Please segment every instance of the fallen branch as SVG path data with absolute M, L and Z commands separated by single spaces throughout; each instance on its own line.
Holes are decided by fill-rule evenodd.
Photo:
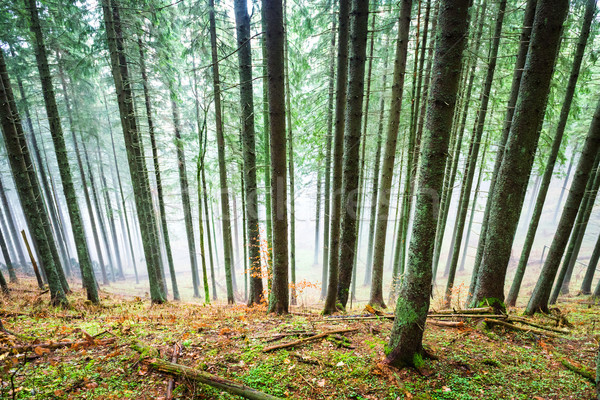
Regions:
M 174 379 L 172 376 L 168 381 L 166 395 L 166 400 L 172 400 L 173 396 L 172 391 L 173 393 L 174 385 Z M 173 363 L 177 363 L 180 350 L 181 347 L 177 344 L 175 344 L 173 349 L 173 353 L 171 361 Z
M 448 309 L 435 311 L 435 310 L 429 312 L 432 314 L 486 314 L 493 313 L 494 311 L 493 307 L 479 307 L 481 308 L 461 309 L 462 310 Z
M 484 321 L 487 324 L 494 325 L 498 325 L 514 330 L 524 332 L 531 332 L 544 335 L 551 337 L 560 337 L 557 334 L 532 328 L 523 328 L 507 322 L 494 319 L 485 318 Z
M 570 334 L 570 331 L 566 329 L 563 329 L 546 326 L 539 324 L 533 322 L 521 317 L 510 317 L 506 320 L 509 322 L 517 322 L 528 325 L 538 328 L 555 332 L 565 334 Z
M 581 364 L 569 361 L 565 359 L 561 359 L 561 364 L 568 369 L 587 379 L 591 382 L 595 384 L 596 382 L 596 375 L 594 371 Z
M 158 352 L 154 349 L 146 346 L 141 343 L 137 342 L 130 346 L 145 357 L 143 361 L 158 371 L 172 375 L 182 377 L 214 387 L 231 394 L 241 396 L 248 399 L 255 400 L 280 400 L 280 398 L 261 392 L 237 382 L 201 371 L 182 365 L 154 358 L 147 358 L 150 356 L 157 356 Z
M 482 318 L 506 318 L 507 316 L 503 314 L 466 314 L 462 313 L 458 314 L 459 313 L 455 314 L 430 314 L 426 317 L 431 318 L 471 318 L 475 319 Z
M 70 347 L 75 348 L 84 347 L 92 345 L 104 345 L 109 344 L 115 341 L 114 337 L 109 339 L 101 340 L 95 340 L 91 342 L 87 340 L 81 341 L 71 341 L 53 342 L 33 344 L 17 346 L 0 347 L 0 353 L 9 352 L 15 353 L 15 354 L 33 351 L 37 348 L 46 349 L 50 350 L 55 349 L 66 347 Z
M 430 320 L 426 320 L 426 322 L 432 325 L 436 326 L 454 328 L 461 328 L 465 327 L 465 325 L 463 321 L 442 321 Z
M 356 328 L 348 328 L 346 329 L 341 329 L 324 332 L 319 334 L 287 343 L 272 346 L 264 348 L 262 352 L 267 352 L 283 348 L 293 347 L 313 341 L 321 339 L 333 334 L 353 332 L 359 330 Z

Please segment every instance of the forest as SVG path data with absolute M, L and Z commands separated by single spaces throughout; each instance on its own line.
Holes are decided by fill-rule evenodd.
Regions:
M 595 275 L 600 257 L 600 207 L 596 207 L 600 181 L 600 20 L 595 0 L 0 0 L 0 399 L 600 399 L 600 276 Z

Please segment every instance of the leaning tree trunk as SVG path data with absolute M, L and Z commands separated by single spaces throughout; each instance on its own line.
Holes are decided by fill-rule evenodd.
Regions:
M 111 0 L 103 0 L 102 5 L 107 35 L 107 39 L 111 60 L 111 68 L 114 79 L 129 165 L 139 223 L 149 279 L 151 299 L 153 303 L 164 303 L 166 299 L 160 264 L 160 245 L 157 234 L 157 224 L 153 210 L 151 193 L 145 158 L 142 147 L 141 136 L 135 116 L 135 111 L 133 105 L 132 90 L 128 64 L 124 49 L 124 41 L 118 5 Z
M 341 214 L 340 250 L 339 255 L 339 279 L 337 291 L 337 300 L 344 309 L 348 300 L 354 264 L 357 237 L 356 220 L 359 191 L 359 167 L 363 101 L 365 81 L 366 52 L 368 31 L 369 2 L 361 0 L 352 0 L 350 36 L 350 49 L 348 70 L 347 99 L 345 122 Z
M 263 4 L 266 29 L 265 34 L 265 43 L 267 50 L 267 63 L 269 115 L 271 169 L 271 193 L 273 225 L 273 266 L 272 289 L 270 294 L 269 311 L 279 314 L 287 314 L 289 301 L 288 278 L 288 222 L 287 217 L 286 137 L 284 74 L 284 42 L 283 9 L 281 0 L 265 0 Z
M 503 158 L 491 200 L 488 226 L 483 253 L 483 257 L 473 298 L 473 304 L 487 304 L 504 310 L 504 283 L 515 234 L 519 219 L 540 133 L 540 124 L 544 117 L 545 105 L 548 97 L 554 64 L 557 57 L 561 33 L 568 6 L 568 0 L 556 1 L 540 0 L 537 7 L 531 37 L 530 49 L 522 79 L 515 111 Z
M 528 0 L 524 15 L 522 31 L 520 37 L 520 44 L 514 69 L 512 82 L 502 134 L 498 147 L 496 158 L 488 192 L 489 193 L 484 212 L 473 270 L 467 298 L 467 304 L 471 302 L 478 276 L 478 272 L 482 261 L 488 226 L 489 217 L 491 209 L 491 192 L 493 194 L 502 161 L 506 144 L 512 123 L 512 119 L 519 94 L 519 90 L 525 63 L 528 52 L 530 38 L 537 4 L 537 0 Z
M 515 275 L 506 302 L 510 307 L 515 305 L 538 227 L 546 197 L 552 177 L 556 160 L 559 152 L 569 113 L 571 104 L 573 99 L 581 65 L 590 31 L 591 24 L 596 6 L 595 0 L 587 0 L 586 11 L 573 62 L 570 75 L 565 94 L 558 123 L 550 152 L 535 204 L 533 215 L 529 218 L 530 222 L 529 226 Z
M 447 153 L 460 76 L 462 55 L 465 45 L 468 23 L 469 0 L 441 0 L 438 21 L 438 31 L 426 128 L 423 133 L 422 148 L 422 155 L 418 173 L 417 196 L 406 275 L 397 301 L 394 324 L 390 340 L 386 362 L 394 366 L 413 366 L 418 363 L 424 353 L 422 339 L 430 301 L 432 274 L 432 263 L 435 237 L 438 194 L 442 188 Z
M 548 302 L 559 265 L 562 258 L 574 223 L 583 198 L 589 177 L 600 156 L 599 152 L 600 148 L 600 101 L 599 99 L 577 167 L 562 214 L 547 257 L 536 285 L 525 312 L 530 315 L 539 311 L 548 312 Z
M 243 238 L 249 242 L 244 245 L 247 249 L 250 262 L 248 272 L 250 280 L 250 290 L 248 304 L 261 304 L 263 295 L 263 286 L 261 270 L 260 237 L 258 211 L 258 194 L 257 189 L 255 139 L 254 106 L 252 78 L 252 61 L 250 37 L 250 16 L 248 15 L 247 4 L 245 0 L 235 0 L 235 13 L 238 50 L 242 131 L 243 176 L 244 180 L 245 210 L 246 216 L 245 220 L 246 234 Z
M 568 294 L 568 288 L 570 280 L 585 233 L 598 191 L 600 184 L 600 175 L 598 165 L 596 165 L 590 176 L 584 197 L 579 209 L 577 219 L 575 223 L 568 248 L 564 258 L 563 265 L 556 280 L 555 286 L 549 301 L 550 304 L 555 304 L 559 294 Z
M 12 265 L 11 257 L 9 253 L 7 245 L 3 235 L 0 230 L 0 250 L 2 254 L 7 268 L 10 276 L 11 283 L 16 283 L 16 275 L 14 275 L 14 269 Z M 2 293 L 7 294 L 9 293 L 8 285 L 1 271 L 0 274 L 0 286 Z M 13 274 L 15 278 L 13 280 Z
M 15 222 L 15 218 L 14 216 L 4 189 L 1 177 L 0 178 L 0 201 L 4 210 L 9 232 L 18 256 L 19 264 L 24 267 L 27 263 L 21 242 L 20 235 L 16 227 Z
M 5 232 L 5 236 L 3 238 L 6 248 L 6 253 L 3 253 L 8 271 L 9 277 L 11 283 L 18 283 L 18 280 L 14 266 L 17 257 L 16 252 L 10 253 L 14 249 L 9 250 L 9 246 L 13 244 L 9 242 L 11 238 L 5 221 L 4 210 L 0 209 L 1 232 Z
M 473 181 L 487 113 L 488 106 L 495 70 L 500 40 L 506 7 L 507 0 L 501 0 L 499 5 L 494 32 L 493 40 L 488 59 L 488 67 L 486 72 L 486 76 L 482 90 L 480 107 L 477 116 L 471 143 L 471 150 L 468 161 L 461 188 L 461 193 L 456 224 L 456 232 L 455 234 L 445 296 L 445 305 L 450 306 L 455 276 L 458 263 L 466 219 Z
M 392 183 L 397 141 L 399 126 L 408 49 L 408 39 L 411 17 L 412 0 L 402 0 L 400 10 L 398 32 L 394 65 L 392 91 L 383 161 L 381 168 L 381 175 L 379 191 L 377 202 L 377 212 L 375 232 L 375 244 L 372 271 L 372 280 L 369 304 L 378 307 L 385 307 L 383 296 L 383 268 L 385 253 L 385 249 Z
M 225 145 L 221 101 L 221 86 L 219 71 L 219 63 L 217 49 L 216 25 L 214 0 L 208 0 L 209 12 L 210 34 L 212 63 L 215 116 L 217 140 L 219 173 L 220 180 L 221 198 L 222 227 L 226 281 L 228 303 L 234 304 L 232 268 L 232 245 L 231 222 L 229 202 L 229 191 L 227 181 L 227 167 L 225 159 Z
M 46 234 L 49 230 L 49 219 L 41 201 L 42 197 L 37 178 L 31 180 L 32 175 L 28 171 L 28 166 L 32 165 L 22 126 L 16 106 L 6 67 L 3 50 L 0 48 L 0 120 L 6 149 L 20 202 L 26 219 L 27 225 L 38 251 L 39 256 L 44 266 L 48 280 L 52 304 L 66 306 L 68 303 L 56 269 L 61 267 L 56 265 L 51 247 L 55 247 L 54 238 Z
M 597 265 L 600 258 L 600 234 L 597 240 L 592 254 L 587 266 L 586 272 L 580 290 L 582 294 L 587 295 L 591 294 L 591 288 L 592 282 Z

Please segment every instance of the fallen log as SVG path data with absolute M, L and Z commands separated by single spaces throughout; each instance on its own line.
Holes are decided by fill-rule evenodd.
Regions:
M 557 328 L 541 325 L 543 324 L 538 324 L 521 317 L 510 317 L 506 320 L 509 322 L 517 322 L 535 327 L 541 329 L 548 330 L 554 332 L 565 334 L 570 334 L 570 330 Z
M 480 318 L 506 318 L 507 316 L 503 314 L 466 314 L 462 313 L 458 314 L 459 313 L 455 314 L 431 314 L 427 315 L 427 318 L 471 318 L 475 319 Z
M 152 356 L 158 356 L 157 350 L 135 341 L 131 346 L 136 351 L 140 353 L 144 359 L 143 361 L 158 371 L 172 375 L 181 377 L 205 384 L 214 387 L 231 394 L 241 396 L 248 399 L 255 400 L 280 400 L 280 398 L 261 392 L 237 382 L 201 371 L 182 365 L 155 358 Z
M 322 339 L 330 335 L 341 333 L 345 333 L 357 331 L 357 328 L 349 328 L 343 329 L 333 330 L 321 333 L 316 335 L 301 339 L 295 341 L 277 345 L 272 346 L 264 348 L 262 352 L 267 352 L 283 348 L 293 347 L 317 340 Z
M 81 341 L 67 341 L 53 342 L 33 344 L 16 346 L 12 346 L 0 347 L 0 353 L 9 352 L 16 354 L 33 351 L 38 348 L 51 350 L 66 347 L 71 347 L 75 348 L 84 347 L 92 345 L 104 345 L 112 343 L 115 341 L 115 337 L 103 340 L 95 340 L 91 342 L 87 340 Z
M 531 332 L 552 337 L 560 337 L 557 334 L 532 328 L 523 328 L 507 322 L 494 319 L 486 318 L 484 320 L 485 324 L 494 325 L 499 325 L 516 331 L 527 332 Z
M 465 327 L 465 325 L 463 321 L 442 321 L 430 320 L 426 320 L 427 323 L 436 326 L 444 327 L 457 328 L 461 328 Z
M 596 382 L 596 375 L 594 371 L 581 364 L 573 362 L 563 358 L 561 359 L 561 363 L 564 367 L 577 374 L 585 378 L 591 382 L 595 384 Z

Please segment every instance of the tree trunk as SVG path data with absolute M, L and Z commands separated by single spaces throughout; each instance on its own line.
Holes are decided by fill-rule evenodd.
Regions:
M 328 91 L 327 120 L 327 130 L 325 160 L 324 204 L 323 221 L 324 231 L 323 244 L 322 267 L 322 276 L 320 300 L 326 299 L 328 284 L 329 254 L 330 242 L 330 224 L 331 202 L 331 174 L 333 131 L 334 90 L 335 88 L 335 68 L 336 24 L 337 19 L 334 10 L 332 6 L 332 27 L 331 42 L 329 60 L 330 64 L 328 81 L 329 85 Z
M 337 300 L 344 309 L 347 304 L 354 264 L 357 236 L 357 207 L 359 192 L 359 167 L 363 101 L 365 81 L 366 52 L 368 31 L 369 7 L 369 2 L 361 0 L 352 0 L 350 36 L 350 49 L 348 70 L 347 99 L 345 122 L 341 215 L 340 249 L 339 254 L 339 279 L 337 293 Z
M 5 213 L 6 221 L 11 238 L 17 253 L 20 265 L 24 267 L 27 263 L 21 242 L 20 235 L 16 227 L 15 222 L 15 218 L 12 210 L 8 201 L 1 177 L 0 178 L 0 199 L 3 209 Z M 8 234 L 5 230 L 5 234 L 9 235 Z
M 561 191 L 556 207 L 554 215 L 553 222 L 555 221 L 561 208 L 562 202 L 567 186 L 575 159 L 576 155 L 578 154 L 577 149 L 578 151 L 578 144 L 576 141 L 573 151 L 573 153 L 568 166 L 561 190 Z
M 562 258 L 574 223 L 584 196 L 585 190 L 592 171 L 600 157 L 598 153 L 600 146 L 600 101 L 599 99 L 590 127 L 576 170 L 562 214 L 547 257 L 532 295 L 526 309 L 526 313 L 531 315 L 538 311 L 546 312 L 548 308 L 548 302 L 559 265 Z
M 461 187 L 461 193 L 456 224 L 456 229 L 454 245 L 452 253 L 445 296 L 445 302 L 448 307 L 451 301 L 457 265 L 460 253 L 466 218 L 476 166 L 488 109 L 488 105 L 497 61 L 497 57 L 505 12 L 506 8 L 506 0 L 500 0 L 493 36 L 493 39 L 488 58 L 488 67 L 486 72 L 486 76 L 482 90 L 480 107 L 477 116 L 471 143 L 472 148 L 469 156 L 466 169 Z
M 227 181 L 227 167 L 225 159 L 225 145 L 223 129 L 223 123 L 221 103 L 221 94 L 219 68 L 219 64 L 217 52 L 217 42 L 214 0 L 208 0 L 209 12 L 210 33 L 213 81 L 214 100 L 217 140 L 219 172 L 220 182 L 221 196 L 222 226 L 225 268 L 226 276 L 227 300 L 229 304 L 234 304 L 233 286 L 232 255 L 233 253 L 232 248 L 231 221 L 229 203 L 229 191 Z
M 255 137 L 254 104 L 252 78 L 252 61 L 250 37 L 250 16 L 248 15 L 247 4 L 245 0 L 234 0 L 238 50 L 238 60 L 240 88 L 240 97 L 242 128 L 243 180 L 245 199 L 242 199 L 245 204 L 245 224 L 244 246 L 248 251 L 248 258 L 244 257 L 244 264 L 246 259 L 250 259 L 250 266 L 245 274 L 249 274 L 250 282 L 250 289 L 248 304 L 260 304 L 263 298 L 263 286 L 261 270 L 260 239 L 258 208 L 258 193 L 257 189 Z
M 270 294 L 269 311 L 279 314 L 287 314 L 289 298 L 288 281 L 288 234 L 287 201 L 286 156 L 286 135 L 284 75 L 284 40 L 283 9 L 281 0 L 265 0 L 263 4 L 266 29 L 265 34 L 267 53 L 268 92 L 271 168 L 271 194 L 273 226 L 273 266 L 272 289 Z
M 156 143 L 152 105 L 149 93 L 149 86 L 145 63 L 145 58 L 142 41 L 138 36 L 137 41 L 139 53 L 140 70 L 141 74 L 145 108 L 152 153 L 155 179 L 156 183 L 160 223 L 162 230 L 164 246 L 169 270 L 170 274 L 174 300 L 179 300 L 180 296 L 175 272 L 169 231 L 167 222 L 163 188 L 159 160 L 158 151 Z M 194 286 L 195 291 L 198 286 Z
M 492 196 L 483 257 L 473 298 L 473 304 L 487 303 L 500 309 L 504 309 L 504 282 L 513 242 L 521 211 L 540 133 L 539 128 L 543 118 L 555 61 L 557 56 L 562 28 L 568 6 L 568 1 L 553 2 L 540 0 L 537 6 L 531 37 L 530 49 L 522 79 L 515 111 L 502 162 Z
M 460 75 L 462 55 L 465 45 L 468 21 L 469 0 L 442 0 L 440 6 L 435 55 L 426 129 L 423 136 L 422 147 L 422 155 L 418 174 L 417 197 L 406 275 L 396 306 L 395 319 L 390 340 L 386 363 L 398 367 L 419 364 L 423 354 L 422 338 L 428 311 L 431 291 L 433 250 L 435 237 L 438 194 L 442 188 L 445 165 Z
M 597 240 L 592 254 L 587 266 L 586 273 L 583 280 L 580 290 L 582 294 L 587 295 L 591 294 L 591 287 L 594 276 L 598 262 L 600 258 L 600 234 Z
M 519 90 L 528 51 L 530 38 L 537 4 L 537 0 L 528 0 L 525 10 L 519 48 L 513 74 L 511 89 L 507 106 L 506 117 L 504 124 L 501 138 L 499 143 L 492 175 L 482 222 L 472 276 L 467 298 L 467 304 L 471 302 L 477 280 L 485 246 L 485 242 L 486 238 L 491 207 L 491 195 L 494 191 L 498 175 L 503 159 L 506 144 L 512 123 L 512 120 L 519 94 Z
M 550 152 L 535 204 L 533 215 L 529 218 L 530 222 L 529 226 L 515 275 L 506 302 L 508 306 L 515 306 L 521 284 L 527 265 L 541 216 L 546 197 L 552 177 L 556 160 L 561 146 L 562 140 L 575 91 L 576 86 L 582 61 L 590 31 L 591 24 L 596 6 L 594 0 L 588 0 L 581 32 L 579 38 L 564 98 L 558 123 Z
M 391 99 L 382 167 L 379 191 L 377 202 L 377 212 L 375 232 L 375 245 L 373 259 L 372 278 L 369 305 L 386 308 L 383 298 L 383 268 L 391 192 L 397 140 L 399 128 L 400 114 L 402 103 L 408 48 L 408 39 L 411 17 L 412 0 L 402 0 L 398 22 L 398 33 L 394 65 Z
M 115 85 L 128 158 L 128 162 L 134 190 L 134 196 L 148 273 L 150 286 L 150 295 L 153 303 L 162 303 L 166 301 L 160 263 L 160 245 L 157 234 L 157 223 L 153 212 L 152 199 L 144 154 L 142 148 L 141 137 L 135 116 L 135 110 L 133 106 L 132 93 L 128 64 L 124 49 L 124 42 L 118 5 L 110 0 L 103 0 L 102 5 L 107 35 L 107 39 L 111 60 L 111 67 Z
M 555 304 L 559 294 L 568 294 L 568 288 L 573 270 L 589 220 L 600 184 L 600 174 L 598 164 L 590 176 L 584 197 L 580 206 L 567 251 L 564 258 L 563 265 L 556 280 L 556 284 L 549 301 L 550 304 Z
M 321 199 L 322 195 L 321 190 L 322 184 L 321 186 L 322 179 L 321 164 L 319 159 L 319 163 L 317 165 L 317 191 L 316 195 L 315 216 L 315 241 L 314 250 L 313 265 L 316 266 L 318 265 L 320 241 L 320 233 Z
M 37 177 L 29 172 L 34 172 L 29 167 L 32 163 L 14 98 L 6 67 L 3 50 L 0 48 L 0 121 L 4 137 L 4 141 L 18 195 L 30 234 L 35 243 L 47 275 L 51 297 L 52 305 L 68 306 L 68 303 L 56 269 L 60 267 L 55 265 L 52 247 L 56 250 L 53 236 L 48 235 L 50 225 L 48 216 L 41 201 L 42 197 Z

